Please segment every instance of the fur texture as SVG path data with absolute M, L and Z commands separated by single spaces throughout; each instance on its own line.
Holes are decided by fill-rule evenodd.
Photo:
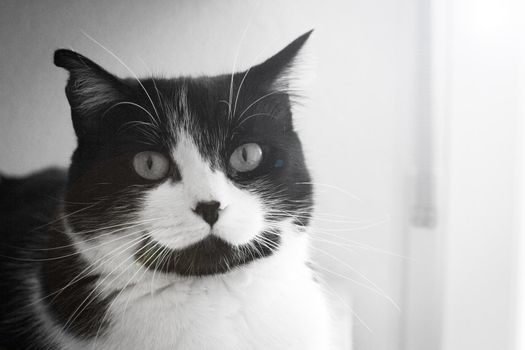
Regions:
M 67 177 L 56 171 L 21 180 L 3 179 L 0 187 L 3 197 L 1 262 L 2 306 L 0 317 L 1 346 L 17 349 L 330 349 L 330 318 L 323 291 L 308 267 L 308 226 L 313 205 L 310 179 L 292 119 L 292 96 L 288 88 L 287 77 L 298 53 L 310 34 L 306 33 L 270 59 L 244 72 L 216 77 L 125 79 L 115 77 L 90 60 L 72 51 L 57 50 L 54 63 L 70 73 L 66 89 L 78 142 Z M 239 168 L 236 164 L 250 161 L 250 155 L 257 155 L 255 167 Z M 257 150 L 250 154 L 245 149 L 246 145 Z

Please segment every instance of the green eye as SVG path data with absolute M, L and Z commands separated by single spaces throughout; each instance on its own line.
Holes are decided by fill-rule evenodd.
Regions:
M 262 155 L 263 153 L 261 148 L 258 144 L 254 143 L 248 143 L 240 146 L 231 154 L 230 159 L 230 166 L 237 171 L 241 172 L 245 172 L 253 170 L 258 167 L 262 159 Z
M 138 153 L 134 157 L 133 162 L 133 166 L 136 173 L 143 178 L 150 180 L 159 180 L 165 177 L 169 170 L 169 162 L 167 158 L 160 153 L 151 151 L 146 151 Z

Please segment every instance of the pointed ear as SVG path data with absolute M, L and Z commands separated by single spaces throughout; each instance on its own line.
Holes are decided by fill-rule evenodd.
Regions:
M 273 56 L 262 63 L 252 68 L 252 72 L 257 76 L 258 81 L 263 83 L 267 89 L 277 90 L 288 89 L 290 81 L 290 74 L 301 50 L 313 31 L 313 29 L 298 37 L 283 49 Z
M 54 59 L 54 64 L 59 67 L 65 68 L 69 73 L 69 79 L 66 86 L 66 93 L 72 112 L 73 125 L 78 137 L 95 132 L 97 132 L 100 118 L 104 111 L 112 105 L 125 99 L 126 90 L 126 86 L 120 79 L 109 73 L 97 64 L 85 57 L 73 51 L 64 49 L 55 50 Z

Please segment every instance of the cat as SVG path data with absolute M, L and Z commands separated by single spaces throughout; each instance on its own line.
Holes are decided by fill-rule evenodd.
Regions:
M 299 37 L 275 55 L 243 72 L 217 76 L 133 79 L 120 79 L 79 53 L 63 49 L 56 50 L 53 63 L 70 73 L 66 88 L 77 143 L 68 172 L 53 168 L 25 178 L 2 178 L 0 186 L 1 201 L 0 288 L 0 349 L 186 349 L 331 349 L 331 316 L 325 292 L 308 263 L 308 230 L 313 208 L 312 184 L 292 118 L 293 95 L 288 80 L 295 60 L 312 31 Z

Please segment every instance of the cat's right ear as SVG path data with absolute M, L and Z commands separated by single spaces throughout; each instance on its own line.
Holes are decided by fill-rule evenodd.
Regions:
M 98 132 L 99 121 L 105 111 L 114 104 L 124 100 L 127 88 L 125 84 L 117 77 L 111 74 L 97 64 L 85 57 L 73 51 L 65 49 L 60 49 L 55 51 L 54 58 L 54 64 L 65 69 L 69 72 L 69 79 L 66 86 L 66 93 L 71 109 L 74 129 L 78 137 Z

